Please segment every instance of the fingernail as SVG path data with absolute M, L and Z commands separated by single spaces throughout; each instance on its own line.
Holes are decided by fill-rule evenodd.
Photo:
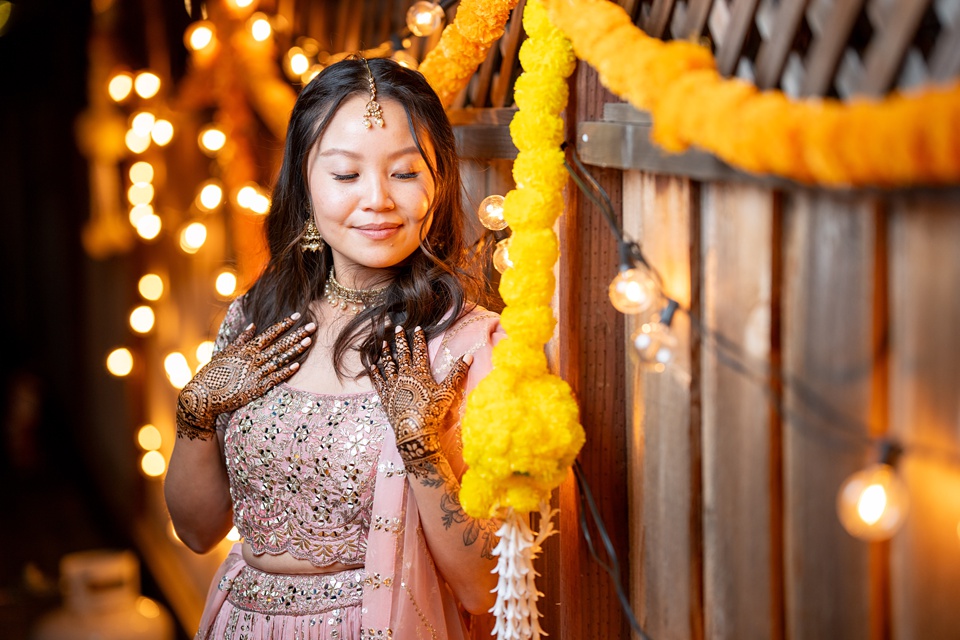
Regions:
M 296 320 L 300 318 L 301 316 L 302 315 L 298 312 L 294 312 L 290 317 L 291 319 Z
M 245 329 L 246 330 L 248 330 L 254 327 L 254 323 L 250 323 Z
M 306 330 L 311 331 L 315 330 L 318 327 L 315 323 L 311 322 L 312 323 L 308 323 L 305 327 Z
M 388 347 L 388 344 L 386 340 L 384 340 L 382 344 L 382 348 L 384 348 L 384 349 Z
M 295 363 L 297 362 L 290 364 L 290 369 L 293 370 L 295 370 L 299 368 L 299 363 Z
M 415 327 L 415 331 L 422 331 L 422 329 L 419 325 Z
M 463 357 L 463 361 L 468 365 L 471 365 L 474 360 L 474 356 L 472 354 L 468 354 Z
M 397 325 L 395 328 L 395 333 L 400 333 L 404 330 L 403 329 L 402 325 Z
M 311 338 L 307 337 L 308 338 L 304 338 L 301 342 L 301 345 L 306 346 L 308 346 L 311 342 Z

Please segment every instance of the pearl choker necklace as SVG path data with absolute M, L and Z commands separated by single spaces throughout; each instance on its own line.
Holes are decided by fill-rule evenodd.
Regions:
M 335 278 L 332 269 L 325 284 L 324 295 L 332 307 L 336 307 L 343 311 L 348 311 L 357 314 L 370 306 L 382 303 L 387 285 L 372 289 L 353 289 L 343 286 Z

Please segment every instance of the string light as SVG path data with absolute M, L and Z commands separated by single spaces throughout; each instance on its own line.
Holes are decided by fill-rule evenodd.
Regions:
M 250 8 L 255 4 L 255 0 L 227 0 L 227 6 L 232 9 L 246 9 Z
M 134 90 L 141 98 L 148 99 L 156 95 L 159 91 L 161 84 L 160 78 L 154 73 L 145 71 L 137 74 L 134 80 Z
M 612 305 L 620 312 L 626 314 L 642 314 L 651 310 L 659 298 L 657 284 L 646 267 L 640 266 L 638 267 L 621 267 L 620 271 L 610 284 L 608 293 Z
M 132 130 L 136 132 L 140 136 L 149 136 L 156 121 L 156 118 L 154 114 L 148 111 L 142 111 L 134 114 L 131 119 L 130 125 Z
M 194 222 L 187 225 L 181 230 L 180 237 L 180 246 L 183 251 L 189 254 L 195 253 L 202 247 L 206 240 L 207 234 L 206 226 L 200 222 Z
M 127 197 L 130 204 L 134 206 L 141 205 L 149 205 L 152 201 L 154 197 L 154 187 L 149 183 L 135 183 L 127 189 Z
M 140 221 L 144 216 L 154 215 L 154 207 L 150 204 L 136 204 L 130 209 L 129 216 L 130 224 L 136 229 L 140 223 Z
M 164 474 L 166 467 L 166 462 L 162 454 L 159 451 L 153 450 L 144 453 L 141 459 L 141 469 L 144 474 L 149 477 L 159 477 Z
M 391 56 L 398 64 L 408 69 L 417 70 L 419 65 L 418 59 L 407 50 L 397 50 Z
M 127 72 L 121 72 L 114 75 L 109 81 L 107 89 L 109 95 L 115 102 L 119 103 L 126 99 L 132 92 L 134 83 L 131 74 Z
M 287 51 L 286 58 L 288 76 L 292 79 L 299 79 L 303 74 L 307 72 L 310 67 L 310 60 L 302 48 L 298 46 L 294 46 Z
M 138 290 L 141 296 L 146 300 L 155 301 L 160 299 L 163 293 L 164 287 L 162 278 L 158 275 L 154 273 L 148 273 L 141 277 L 138 283 Z
M 138 235 L 145 240 L 152 240 L 158 236 L 162 228 L 162 222 L 158 215 L 152 214 L 145 214 L 137 220 L 135 226 Z
M 639 363 L 657 372 L 663 372 L 667 364 L 673 360 L 677 347 L 677 339 L 669 328 L 678 305 L 676 301 L 669 300 L 667 306 L 660 312 L 658 319 L 643 323 L 633 334 L 631 338 L 635 356 Z
M 202 129 L 198 137 L 199 148 L 207 155 L 213 156 L 223 148 L 226 142 L 226 135 L 217 125 L 208 125 Z
M 478 218 L 482 225 L 488 229 L 495 231 L 502 230 L 508 226 L 503 213 L 504 197 L 499 195 L 490 195 L 483 199 L 478 208 Z
M 144 161 L 140 161 L 133 164 L 130 168 L 128 173 L 130 180 L 133 184 L 146 184 L 152 182 L 154 175 L 154 167 L 149 163 Z
M 162 437 L 160 432 L 153 424 L 145 424 L 138 430 L 137 437 L 137 443 L 144 451 L 159 450 L 162 444 Z
M 841 524 L 853 536 L 863 540 L 872 541 L 886 540 L 892 537 L 902 525 L 907 514 L 909 501 L 907 489 L 896 473 L 894 465 L 901 452 L 899 447 L 885 440 L 881 445 L 880 461 L 848 477 L 840 487 L 837 497 L 837 511 Z
M 204 366 L 211 360 L 214 349 L 214 343 L 208 340 L 200 343 L 196 350 L 196 356 L 199 363 L 197 368 L 198 370 L 203 366 Z
M 438 4 L 425 0 L 420 0 L 411 5 L 406 15 L 406 22 L 408 27 L 413 35 L 422 37 L 431 35 L 443 25 L 445 18 L 445 13 L 442 7 Z
M 208 51 L 213 49 L 216 43 L 215 30 L 215 26 L 209 21 L 202 20 L 193 23 L 187 27 L 184 33 L 184 44 L 190 50 L 195 52 Z
M 509 257 L 509 252 L 510 236 L 498 242 L 494 251 L 493 260 L 493 266 L 501 274 L 513 266 L 513 264 Z
M 310 83 L 323 69 L 325 67 L 321 64 L 314 64 L 301 78 L 301 82 L 305 85 Z
M 171 122 L 163 119 L 157 119 L 151 130 L 151 137 L 156 144 L 162 147 L 167 145 L 172 140 L 174 133 L 174 128 Z
M 134 308 L 129 317 L 129 324 L 134 331 L 141 334 L 145 334 L 150 332 L 154 326 L 155 322 L 155 315 L 153 310 L 150 306 L 144 305 Z
M 248 22 L 249 30 L 253 39 L 259 42 L 263 42 L 270 38 L 273 30 L 268 18 L 265 14 L 259 12 L 252 15 Z
M 227 298 L 233 295 L 236 290 L 237 284 L 237 276 L 231 269 L 225 269 L 218 274 L 215 281 L 215 290 L 222 298 Z
M 151 139 L 149 133 L 142 135 L 132 128 L 125 133 L 125 144 L 130 151 L 136 154 L 143 153 L 150 145 Z
M 196 200 L 197 207 L 204 211 L 210 211 L 216 208 L 221 204 L 223 196 L 223 192 L 219 182 L 211 180 L 205 183 L 201 188 Z
M 182 389 L 189 381 L 194 376 L 185 357 L 181 352 L 172 352 L 165 357 L 164 362 L 164 368 L 169 381 L 176 389 Z
M 127 375 L 132 371 L 133 365 L 133 356 L 129 349 L 125 348 L 117 348 L 109 353 L 106 360 L 106 367 L 111 374 L 118 377 L 123 377 Z

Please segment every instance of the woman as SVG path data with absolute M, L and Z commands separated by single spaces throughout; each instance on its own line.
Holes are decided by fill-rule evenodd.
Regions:
M 266 225 L 270 256 L 266 270 L 248 293 L 231 304 L 217 339 L 218 353 L 180 393 L 177 438 L 164 490 L 177 535 L 196 553 L 212 549 L 235 523 L 242 536 L 212 584 L 198 638 L 461 638 L 467 633 L 462 611 L 481 614 L 493 606 L 495 522 L 473 520 L 461 510 L 457 496 L 463 464 L 459 449 L 459 423 L 465 395 L 490 368 L 490 351 L 501 335 L 497 316 L 473 304 L 480 281 L 468 276 L 459 171 L 452 130 L 440 102 L 421 75 L 387 60 L 346 59 L 325 69 L 302 91 L 292 112 L 283 160 Z

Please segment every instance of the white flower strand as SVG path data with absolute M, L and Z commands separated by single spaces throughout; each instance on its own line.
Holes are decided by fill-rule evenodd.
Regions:
M 496 617 L 496 624 L 491 635 L 496 635 L 498 640 L 537 640 L 546 634 L 539 625 L 540 614 L 536 602 L 543 594 L 538 591 L 534 580 L 538 574 L 533 567 L 533 561 L 542 552 L 542 543 L 555 532 L 552 520 L 557 510 L 551 510 L 548 504 L 540 503 L 540 530 L 535 537 L 527 523 L 527 517 L 518 515 L 511 508 L 497 534 L 500 539 L 492 553 L 499 557 L 496 570 L 498 574 L 497 599 L 494 608 L 490 610 Z

